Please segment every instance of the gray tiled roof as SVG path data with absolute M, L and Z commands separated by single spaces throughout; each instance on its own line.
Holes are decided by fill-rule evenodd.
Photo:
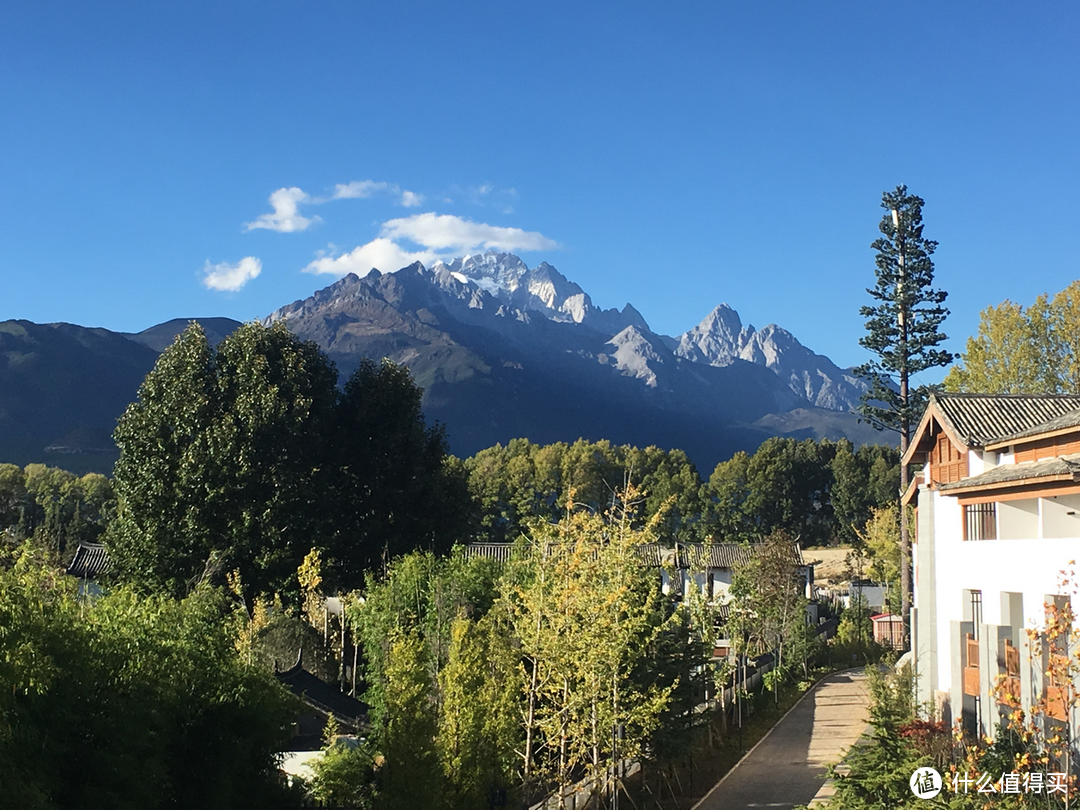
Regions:
M 1062 415 L 1017 433 L 1002 437 L 999 440 L 1024 438 L 1030 436 L 1058 431 L 1076 427 L 1080 427 L 1080 407 Z
M 1080 454 L 1072 454 L 1038 461 L 1002 465 L 975 476 L 968 477 L 956 482 L 940 485 L 940 489 L 944 492 L 951 490 L 986 486 L 995 484 L 1020 483 L 1026 480 L 1039 479 L 1054 476 L 1073 476 L 1076 480 L 1080 475 Z
M 680 546 L 679 565 L 683 568 L 696 568 L 733 569 L 750 562 L 759 550 L 761 544 L 719 543 L 711 544 L 688 544 Z M 804 565 L 800 547 L 796 544 L 791 545 L 792 561 L 797 565 Z
M 325 682 L 305 669 L 299 660 L 296 665 L 287 671 L 276 673 L 277 680 L 291 692 L 320 713 L 328 715 L 333 714 L 336 719 L 356 730 L 365 724 L 369 707 L 360 701 L 342 692 L 335 685 Z
M 102 574 L 111 570 L 111 563 L 106 548 L 101 544 L 80 542 L 75 554 L 67 569 L 67 573 L 80 578 L 95 579 Z
M 1080 396 L 1068 395 L 1044 395 L 937 393 L 932 396 L 944 417 L 950 422 L 953 429 L 970 447 L 984 447 L 989 443 L 1016 435 L 1061 417 L 1080 408 Z
M 664 564 L 665 550 L 659 543 L 649 543 L 640 545 L 637 549 L 638 556 L 641 564 L 647 567 L 659 568 Z M 670 556 L 672 552 L 668 550 Z

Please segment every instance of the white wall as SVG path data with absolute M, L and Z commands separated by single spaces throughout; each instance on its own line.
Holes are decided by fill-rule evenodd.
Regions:
M 1000 502 L 996 505 L 998 526 L 997 535 L 999 539 L 1012 539 L 1033 538 L 1039 536 L 1039 499 L 1034 498 L 1023 500 Z
M 1044 604 L 1047 595 L 1059 593 L 1059 571 L 1068 568 L 1071 560 L 1080 561 L 1080 520 L 1070 537 L 1036 537 L 1037 531 L 1023 538 L 963 542 L 962 511 L 955 498 L 927 492 L 935 501 L 936 592 L 938 669 L 938 690 L 948 691 L 952 680 L 949 654 L 951 621 L 964 621 L 965 589 L 982 591 L 982 619 L 985 624 L 1002 624 L 1000 594 L 1006 591 L 1023 594 L 1024 627 L 1042 626 L 1044 622 Z M 1066 512 L 1063 496 L 1051 508 Z M 1046 500 L 1043 505 L 1043 523 L 1045 531 L 1047 515 Z M 1030 511 L 1024 510 L 1027 516 L 1022 519 L 1030 521 Z M 1076 516 L 1068 516 L 1068 521 L 1077 521 Z M 920 587 L 928 587 L 929 583 L 920 582 Z M 1003 513 L 999 504 L 999 518 Z
M 1066 538 L 1080 536 L 1080 494 L 1075 495 L 1065 495 L 1042 499 L 1042 536 L 1046 538 Z

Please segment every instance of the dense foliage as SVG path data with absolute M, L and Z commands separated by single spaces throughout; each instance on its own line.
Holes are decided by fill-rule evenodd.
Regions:
M 1047 294 L 1040 295 L 1031 306 L 1025 307 L 1007 300 L 982 311 L 977 335 L 968 339 L 959 363 L 951 369 L 945 380 L 945 387 L 951 391 L 994 394 L 998 393 L 1023 394 L 1080 393 L 1080 281 L 1076 281 L 1050 298 Z
M 195 322 L 161 356 L 117 426 L 115 437 L 121 452 L 114 480 L 119 509 L 106 538 L 121 577 L 149 591 L 182 595 L 199 579 L 220 580 L 224 572 L 238 570 L 249 592 L 295 594 L 294 571 L 311 547 L 327 550 L 326 576 L 343 589 L 360 586 L 363 569 L 414 544 L 446 549 L 465 523 L 464 486 L 449 464 L 441 431 L 424 427 L 419 392 L 404 371 L 389 363 L 362 365 L 339 397 L 335 367 L 313 343 L 300 341 L 280 323 L 268 328 L 255 323 L 243 325 L 213 349 Z
M 835 540 L 851 542 L 870 517 L 872 510 L 895 500 L 898 487 L 898 455 L 894 448 L 878 445 L 865 445 L 855 450 L 847 440 L 838 442 L 802 440 L 777 437 L 766 440 L 754 454 L 739 453 L 717 466 L 709 480 L 709 490 L 714 502 L 710 518 L 715 535 L 722 540 L 751 540 L 766 537 L 779 529 L 807 545 L 826 544 Z
M 615 446 L 605 441 L 538 445 L 522 439 L 485 450 L 465 462 L 470 489 L 481 517 L 477 538 L 492 541 L 513 541 L 535 520 L 557 521 L 570 498 L 597 511 L 610 507 L 616 493 L 629 482 L 640 489 L 643 495 L 631 508 L 631 518 L 639 524 L 654 517 L 658 540 L 669 547 L 675 542 L 758 540 L 782 529 L 806 545 L 854 541 L 874 510 L 896 499 L 899 456 L 893 447 L 864 445 L 857 450 L 848 442 L 801 440 L 779 437 L 766 440 L 754 454 L 741 452 L 717 466 L 706 484 L 682 451 Z
M 523 439 L 517 439 L 482 451 L 465 462 L 470 490 L 480 516 L 478 539 L 496 542 L 514 541 L 534 519 L 559 520 L 570 500 L 600 511 L 612 506 L 617 492 L 631 482 L 642 491 L 641 501 L 633 506 L 636 519 L 662 515 L 657 530 L 662 542 L 700 542 L 708 537 L 709 496 L 695 467 L 683 451 L 613 445 L 606 440 L 592 442 L 581 439 L 571 444 L 560 442 L 542 446 Z
M 692 727 L 694 710 L 705 696 L 700 674 L 707 659 L 704 645 L 693 640 L 687 615 L 673 615 L 671 603 L 659 597 L 657 572 L 643 568 L 638 547 L 655 539 L 655 521 L 636 529 L 624 507 L 602 514 L 570 503 L 558 523 L 536 522 L 506 564 L 458 553 L 442 560 L 422 551 L 395 560 L 384 579 L 373 578 L 349 614 L 367 652 L 366 699 L 372 706 L 374 740 L 386 763 L 375 776 L 380 807 L 473 808 L 500 796 L 534 797 L 588 775 L 601 776 L 612 759 L 676 749 L 669 738 Z M 696 686 L 696 694 L 675 693 L 680 682 Z M 620 729 L 617 749 L 612 742 L 612 728 Z
M 38 464 L 30 464 L 23 469 L 11 464 L 0 464 L 0 534 L 6 534 L 11 541 L 20 541 L 31 537 L 39 547 L 49 549 L 67 560 L 80 542 L 99 542 L 115 509 L 116 504 L 111 481 L 101 474 L 91 473 L 78 477 L 67 471 Z
M 283 795 L 274 757 L 288 737 L 293 702 L 267 671 L 245 665 L 235 654 L 234 642 L 222 621 L 224 605 L 220 594 L 202 587 L 181 601 L 165 597 L 143 598 L 122 587 L 88 605 L 75 599 L 75 583 L 28 544 L 0 557 L 0 766 L 0 805 L 25 810 L 90 807 L 142 810 L 177 807 L 230 808 L 242 806 L 276 807 Z

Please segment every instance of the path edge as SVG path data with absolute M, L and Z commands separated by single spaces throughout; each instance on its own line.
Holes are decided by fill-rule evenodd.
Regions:
M 690 810 L 698 810 L 714 793 L 760 745 L 765 742 L 787 717 L 794 710 L 806 699 L 820 687 L 823 682 L 832 677 L 849 673 L 865 671 L 866 667 L 851 668 L 834 672 L 824 675 L 791 706 L 762 737 L 757 743 L 742 756 L 714 786 L 696 803 L 692 806 Z

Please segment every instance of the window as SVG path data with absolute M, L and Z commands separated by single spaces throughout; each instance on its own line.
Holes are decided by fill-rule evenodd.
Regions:
M 973 504 L 964 506 L 965 528 L 964 539 L 969 541 L 976 540 L 992 540 L 997 538 L 996 503 Z

